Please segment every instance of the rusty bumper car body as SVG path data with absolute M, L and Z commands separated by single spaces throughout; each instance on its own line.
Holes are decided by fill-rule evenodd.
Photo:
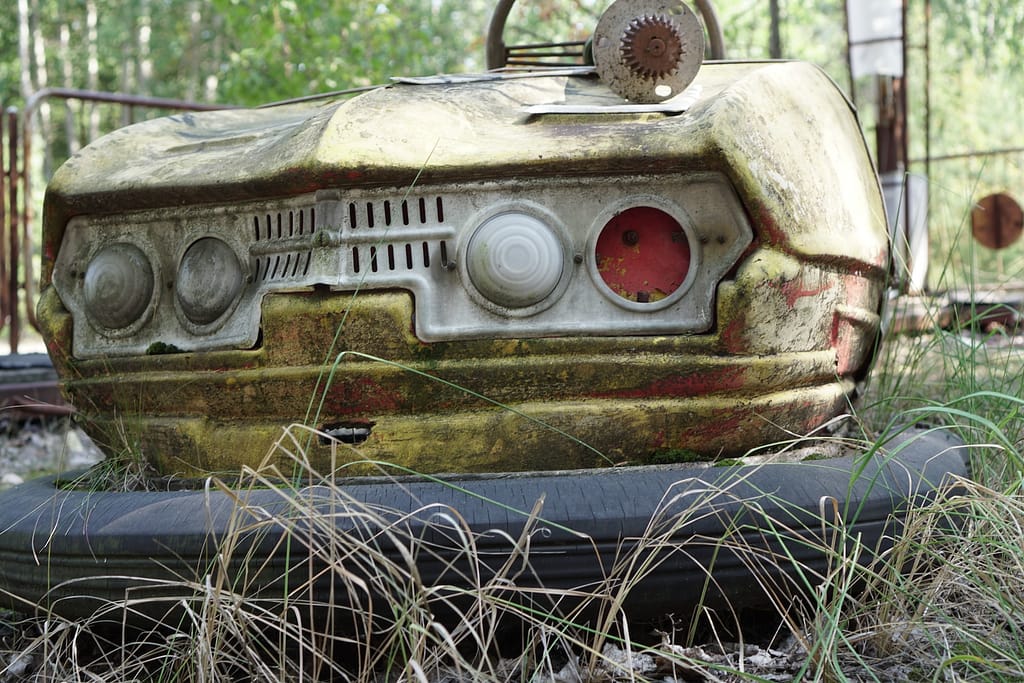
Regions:
M 655 104 L 626 104 L 585 69 L 406 80 L 354 97 L 245 110 L 179 115 L 129 126 L 95 142 L 67 162 L 52 179 L 45 202 L 43 291 L 38 313 L 66 393 L 99 443 L 112 452 L 134 448 L 165 474 L 235 470 L 265 461 L 288 427 L 317 469 L 372 460 L 419 472 L 529 471 L 719 458 L 817 427 L 847 407 L 872 355 L 889 254 L 881 192 L 852 107 L 824 72 L 804 63 L 706 63 L 682 94 Z

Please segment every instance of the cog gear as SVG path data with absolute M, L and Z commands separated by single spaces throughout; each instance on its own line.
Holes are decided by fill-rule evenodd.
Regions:
M 666 78 L 677 71 L 683 51 L 682 41 L 673 23 L 665 17 L 646 15 L 632 19 L 622 36 L 620 46 L 624 62 L 634 73 L 644 78 L 654 80 Z
M 704 28 L 699 19 L 683 0 L 615 0 L 601 16 L 594 33 L 592 46 L 595 69 L 599 77 L 614 93 L 631 102 L 641 104 L 662 102 L 678 95 L 694 80 L 702 64 L 705 46 Z

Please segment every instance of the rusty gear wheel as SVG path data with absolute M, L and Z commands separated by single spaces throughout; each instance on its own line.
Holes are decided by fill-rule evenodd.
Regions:
M 592 41 L 595 68 L 600 78 L 614 92 L 633 103 L 658 103 L 680 94 L 695 78 L 703 61 L 705 45 L 704 27 L 683 0 L 616 0 L 605 11 L 598 23 Z
M 632 20 L 621 38 L 621 48 L 624 61 L 636 74 L 648 79 L 661 79 L 672 75 L 678 68 L 683 51 L 682 41 L 671 21 L 662 16 L 643 16 Z

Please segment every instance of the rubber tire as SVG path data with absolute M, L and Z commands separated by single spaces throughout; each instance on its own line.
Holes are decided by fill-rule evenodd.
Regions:
M 462 477 L 443 482 L 432 480 L 346 482 L 343 491 L 358 503 L 398 512 L 408 533 L 433 543 L 433 552 L 420 554 L 415 566 L 427 586 L 458 579 L 450 563 L 461 545 L 449 526 L 437 524 L 437 506 L 415 514 L 432 503 L 454 509 L 477 536 L 478 556 L 486 559 L 483 574 L 509 557 L 510 540 L 496 529 L 518 538 L 538 501 L 543 501 L 531 543 L 531 569 L 519 582 L 566 590 L 600 581 L 624 552 L 658 520 L 681 520 L 671 537 L 680 546 L 660 552 L 651 573 L 630 592 L 625 607 L 631 618 L 656 618 L 668 612 L 687 613 L 699 604 L 762 608 L 769 602 L 760 584 L 766 572 L 749 568 L 751 555 L 724 551 L 717 539 L 741 537 L 754 549 L 793 557 L 766 573 L 791 584 L 794 593 L 814 590 L 813 576 L 825 574 L 831 560 L 820 544 L 830 544 L 832 522 L 858 540 L 866 563 L 891 546 L 908 506 L 950 491 L 939 484 L 949 475 L 970 476 L 968 449 L 948 431 L 914 428 L 892 437 L 875 455 L 757 466 L 699 467 L 691 465 Z M 161 596 L 139 611 L 157 619 L 177 599 L 195 595 L 179 581 L 211 563 L 219 539 L 228 534 L 236 499 L 222 490 L 117 493 L 56 489 L 53 477 L 35 480 L 0 493 L 0 584 L 10 606 L 23 613 L 29 604 L 71 619 L 90 616 L 99 606 L 131 597 Z M 310 571 L 294 559 L 301 543 L 292 542 L 293 558 L 283 556 L 279 526 L 275 532 L 249 535 L 233 556 L 249 555 L 248 568 L 262 566 L 269 577 L 284 575 L 286 566 L 299 573 L 292 584 Z M 241 495 L 271 515 L 286 510 L 288 502 L 274 489 L 254 489 Z M 363 523 L 341 516 L 334 525 L 352 534 L 371 535 Z M 314 587 L 319 597 L 344 594 L 345 586 L 323 580 Z M 401 564 L 401 554 L 384 539 L 377 547 Z M 281 582 L 268 579 L 259 590 L 266 596 L 281 590 Z M 701 501 L 694 515 L 678 518 L 695 501 Z M 776 533 L 765 534 L 768 518 L 778 524 Z M 324 493 L 316 488 L 303 490 L 302 495 Z M 231 571 L 245 571 L 236 560 Z

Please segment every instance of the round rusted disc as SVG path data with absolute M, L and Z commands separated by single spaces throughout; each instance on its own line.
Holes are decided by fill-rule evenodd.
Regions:
M 705 45 L 703 27 L 696 15 L 680 0 L 616 0 L 603 14 L 597 25 L 593 39 L 594 62 L 597 73 L 610 88 L 622 97 L 636 103 L 655 103 L 674 97 L 683 91 L 695 77 L 703 61 Z
M 1024 230 L 1024 216 L 1020 205 L 1011 197 L 1004 193 L 996 193 L 981 199 L 973 208 L 971 214 L 973 236 L 978 242 L 986 247 L 997 250 L 1010 246 L 1018 240 Z

